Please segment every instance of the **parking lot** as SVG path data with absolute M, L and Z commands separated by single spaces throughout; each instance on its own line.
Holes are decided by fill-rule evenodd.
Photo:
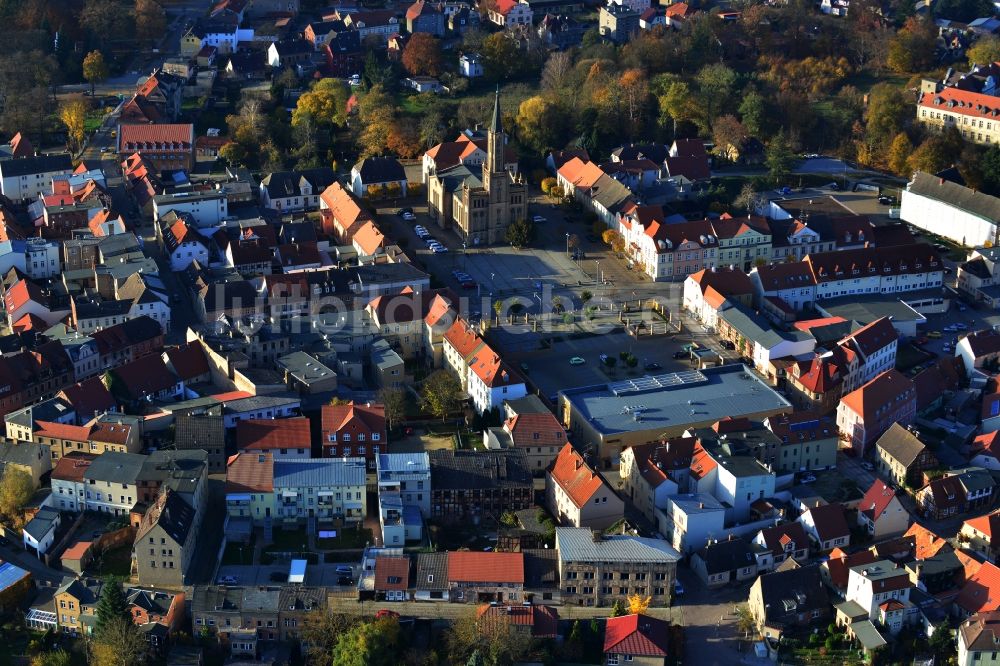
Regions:
M 285 562 L 269 565 L 220 565 L 216 578 L 216 584 L 231 576 L 237 582 L 233 584 L 248 586 L 279 584 L 285 582 L 289 569 L 290 563 Z M 339 575 L 336 571 L 337 566 L 351 566 L 354 572 L 352 578 L 356 581 L 360 566 L 354 562 L 307 565 L 304 585 L 329 587 L 340 589 L 346 589 L 351 587 L 337 586 Z

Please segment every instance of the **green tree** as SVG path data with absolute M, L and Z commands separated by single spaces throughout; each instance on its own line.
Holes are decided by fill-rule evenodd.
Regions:
M 105 81 L 109 75 L 109 70 L 102 53 L 98 50 L 93 50 L 86 55 L 83 61 L 82 68 L 84 79 L 91 84 L 91 94 L 94 94 L 96 84 Z
M 519 139 L 531 146 L 536 152 L 540 153 L 561 143 L 561 136 L 564 130 L 565 112 L 555 103 L 549 99 L 541 96 L 535 96 L 525 100 L 521 103 L 515 120 L 518 130 Z
M 3 474 L 0 478 L 0 514 L 4 515 L 13 526 L 19 526 L 22 522 L 21 510 L 30 499 L 34 491 L 34 483 L 32 477 L 26 472 L 12 465 L 8 465 L 4 469 Z
M 661 112 L 673 121 L 673 134 L 677 135 L 677 123 L 694 122 L 700 115 L 700 110 L 688 84 L 682 81 L 676 81 L 668 85 L 662 94 L 658 98 L 659 105 Z
M 164 10 L 156 0 L 136 0 L 134 14 L 135 12 L 136 30 L 137 34 L 140 38 L 147 39 L 156 39 L 162 36 L 163 31 L 166 26 L 166 16 Z
M 983 186 L 985 190 L 994 195 L 1000 194 L 1000 146 L 992 145 L 986 149 L 979 160 L 979 164 L 982 174 Z
M 704 66 L 698 73 L 695 79 L 699 89 L 699 101 L 705 111 L 705 128 L 711 128 L 723 103 L 729 99 L 737 79 L 736 71 L 721 63 L 715 63 Z
M 907 160 L 908 169 L 912 172 L 919 171 L 933 173 L 949 166 L 955 153 L 949 150 L 948 144 L 938 134 L 928 138 L 915 149 Z
M 913 16 L 907 19 L 903 26 L 890 41 L 887 59 L 887 65 L 894 71 L 904 73 L 925 71 L 931 68 L 935 62 L 937 30 L 931 19 Z
M 766 147 L 765 162 L 770 176 L 776 183 L 789 174 L 794 158 L 792 151 L 784 134 L 780 132 L 773 137 Z
M 977 39 L 966 51 L 966 55 L 970 63 L 985 64 L 991 63 L 1000 60 L 1000 37 L 989 35 Z M 989 14 L 983 14 L 984 17 Z
M 307 613 L 302 631 L 302 638 L 307 647 L 305 655 L 310 666 L 332 666 L 333 653 L 340 636 L 348 631 L 358 621 L 354 618 L 342 614 L 328 613 Z
M 342 80 L 330 77 L 321 79 L 313 84 L 310 90 L 300 96 L 292 116 L 292 125 L 296 126 L 304 122 L 308 118 L 318 125 L 326 127 L 335 126 L 342 126 L 346 123 L 347 115 L 347 103 L 351 95 L 350 88 Z
M 124 617 L 116 616 L 105 623 L 99 632 L 95 629 L 94 635 L 88 646 L 90 657 L 89 663 L 93 666 L 137 666 L 148 648 L 145 639 L 133 622 L 131 617 Z
M 935 654 L 942 658 L 946 658 L 950 655 L 954 655 L 955 647 L 955 643 L 953 634 L 950 628 L 946 625 L 941 625 L 936 628 L 929 641 L 929 645 Z
M 628 608 L 626 602 L 622 599 L 616 599 L 613 603 L 611 610 L 610 617 L 618 617 L 623 616 L 628 614 Z
M 487 78 L 492 81 L 510 80 L 517 68 L 519 59 L 524 56 L 520 54 L 516 44 L 506 31 L 502 31 L 488 35 L 483 41 L 481 52 L 483 59 L 484 72 Z
M 30 662 L 30 666 L 71 666 L 72 661 L 69 653 L 62 649 L 58 649 L 40 654 L 34 656 Z
M 390 429 L 401 420 L 405 417 L 406 395 L 402 389 L 390 387 L 387 387 L 380 390 L 378 394 L 378 399 L 384 407 L 387 424 Z
M 908 161 L 913 151 L 913 145 L 909 138 L 905 132 L 900 132 L 893 140 L 889 149 L 888 162 L 891 170 L 900 175 L 908 176 Z
M 744 94 L 739 107 L 738 112 L 747 131 L 751 136 L 762 137 L 767 134 L 770 126 L 768 105 L 766 100 L 757 90 L 751 89 Z
M 333 650 L 332 666 L 395 666 L 399 663 L 400 631 L 398 619 L 391 617 L 368 622 L 359 623 L 340 635 Z
M 506 232 L 506 240 L 512 247 L 521 248 L 528 246 L 532 241 L 534 234 L 534 227 L 533 223 L 525 219 L 517 219 L 508 225 Z
M 116 620 L 123 619 L 132 624 L 132 618 L 120 579 L 113 577 L 105 580 L 98 603 L 95 609 L 96 620 L 94 634 L 99 635 Z
M 421 392 L 421 405 L 433 415 L 443 419 L 458 409 L 462 396 L 462 389 L 459 380 L 451 373 L 443 369 L 434 372 L 425 379 Z

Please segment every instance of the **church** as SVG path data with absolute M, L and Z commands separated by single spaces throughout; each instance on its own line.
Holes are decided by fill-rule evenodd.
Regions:
M 468 246 L 487 245 L 505 242 L 507 228 L 513 221 L 527 218 L 527 184 L 523 176 L 517 173 L 516 161 L 512 166 L 506 157 L 506 134 L 503 130 L 498 92 L 497 90 L 492 120 L 486 135 L 486 155 L 480 166 L 477 160 L 459 160 L 455 164 L 439 170 L 432 167 L 427 175 L 428 214 L 444 229 L 453 229 Z

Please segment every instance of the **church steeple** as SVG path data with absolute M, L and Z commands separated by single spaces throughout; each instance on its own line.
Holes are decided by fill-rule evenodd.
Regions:
M 496 93 L 492 120 L 488 132 L 488 155 L 485 167 L 489 171 L 495 174 L 505 174 L 505 148 L 506 138 L 502 126 L 502 118 L 499 97 L 499 85 Z
M 501 112 L 499 98 L 499 86 L 497 86 L 495 97 L 495 101 L 492 120 L 489 131 L 492 133 L 503 133 Z

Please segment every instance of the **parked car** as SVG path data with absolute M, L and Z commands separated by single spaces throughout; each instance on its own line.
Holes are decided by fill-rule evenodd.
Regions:
M 936 331 L 929 331 L 926 335 L 926 337 L 933 339 L 939 339 L 942 337 L 942 333 L 939 331 L 934 330 Z
M 346 575 L 351 576 L 354 572 L 353 567 L 346 565 L 338 565 L 334 571 L 339 575 Z
M 609 356 L 606 354 L 601 353 L 599 357 L 601 362 L 603 363 L 607 363 Z
M 546 218 L 540 215 L 534 215 L 532 218 L 532 222 L 537 224 L 540 223 L 544 223 L 547 221 Z
M 441 253 L 447 253 L 448 249 L 442 245 L 439 244 L 431 248 L 431 251 L 436 254 Z
M 816 481 L 816 477 L 812 474 L 808 474 L 799 478 L 799 482 L 805 484 L 812 483 Z
M 569 360 L 570 365 L 577 366 L 584 365 L 586 362 L 584 358 L 576 356 L 578 357 L 573 357 Z
M 690 351 L 678 350 L 673 353 L 672 357 L 675 359 L 684 359 L 690 357 Z
M 674 596 L 680 596 L 684 595 L 685 591 L 683 586 L 679 580 L 675 579 L 674 582 Z
M 381 609 L 376 612 L 375 617 L 376 620 L 390 618 L 399 618 L 400 614 L 398 612 L 387 609 Z
M 349 586 L 354 584 L 354 580 L 349 576 L 339 576 L 337 580 L 337 585 L 342 586 Z
M 883 195 L 878 197 L 878 203 L 891 206 L 895 203 L 895 199 L 890 196 Z
M 723 340 L 719 343 L 724 349 L 731 350 L 735 350 L 735 345 L 732 341 L 728 340 Z
M 408 207 L 404 207 L 406 208 L 401 208 L 396 211 L 396 215 L 402 216 L 406 214 L 412 214 L 412 209 Z
M 873 464 L 869 462 L 865 461 L 864 460 L 861 464 L 862 468 L 868 471 L 874 471 L 875 468 Z
M 662 369 L 662 365 L 656 362 L 651 362 L 644 366 L 645 370 L 649 371 L 653 371 Z
M 217 579 L 217 584 L 222 585 L 234 585 L 238 584 L 238 580 L 235 576 L 229 575 L 225 575 L 227 576 L 222 576 Z

